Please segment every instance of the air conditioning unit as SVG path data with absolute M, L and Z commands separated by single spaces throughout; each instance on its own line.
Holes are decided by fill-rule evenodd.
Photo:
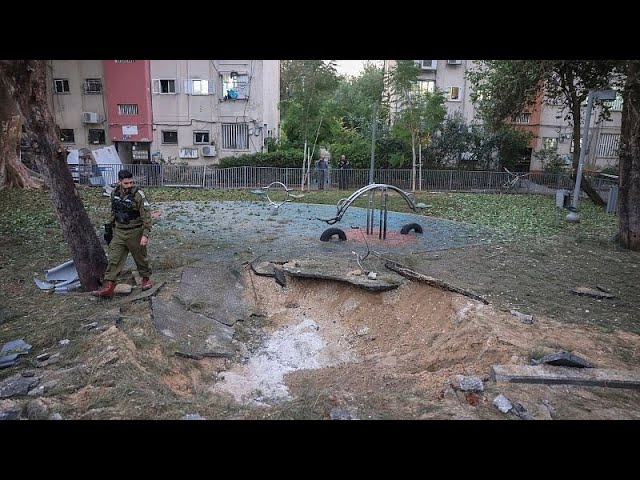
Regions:
M 216 153 L 216 148 L 213 144 L 208 146 L 203 146 L 202 149 L 202 153 L 204 157 L 212 157 L 216 156 L 217 152 Z
M 462 61 L 463 60 L 447 60 L 447 63 L 450 65 L 461 65 Z
M 82 112 L 82 114 L 81 119 L 83 123 L 100 123 L 102 120 L 102 115 L 99 114 L 94 112 Z

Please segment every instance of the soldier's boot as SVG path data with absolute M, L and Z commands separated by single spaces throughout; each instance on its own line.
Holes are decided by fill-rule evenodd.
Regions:
M 151 282 L 149 277 L 143 277 L 142 281 L 141 288 L 143 291 L 150 289 L 152 286 Z
M 116 285 L 114 281 L 106 280 L 100 290 L 92 291 L 91 295 L 98 297 L 105 298 L 112 298 L 114 294 L 114 290 Z

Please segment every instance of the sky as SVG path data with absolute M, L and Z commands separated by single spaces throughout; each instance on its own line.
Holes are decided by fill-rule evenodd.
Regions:
M 339 74 L 347 75 L 356 76 L 360 74 L 363 69 L 363 64 L 366 60 L 337 60 L 337 70 Z

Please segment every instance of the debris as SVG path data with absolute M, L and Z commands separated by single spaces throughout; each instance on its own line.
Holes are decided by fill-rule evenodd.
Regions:
M 73 260 L 70 260 L 47 271 L 45 277 L 46 283 L 34 277 L 34 281 L 39 288 L 43 290 L 52 290 L 56 293 L 65 293 L 69 291 L 80 287 L 80 282 L 78 274 L 74 264 Z
M 127 295 L 131 293 L 132 291 L 132 286 L 128 284 L 124 283 L 120 283 L 118 284 L 117 284 L 114 290 L 114 294 L 119 295 Z
M 534 418 L 527 410 L 523 405 L 517 402 L 514 402 L 513 407 L 514 412 L 517 416 L 523 420 L 534 420 Z
M 60 346 L 65 346 L 70 344 L 70 340 L 68 339 L 63 339 L 58 342 Z
M 18 356 L 21 355 L 27 354 L 32 347 L 21 339 L 5 343 L 0 351 L 0 368 L 8 367 L 14 365 Z
M 522 313 L 516 310 L 511 309 L 510 312 L 513 315 L 519 318 L 523 323 L 528 324 L 533 324 L 533 316 L 531 315 Z
M 563 366 L 581 368 L 593 368 L 593 364 L 579 356 L 565 351 L 559 351 L 545 356 L 538 360 L 537 364 L 547 364 L 557 366 Z
M 594 368 L 584 369 L 579 369 L 568 367 L 544 365 L 529 366 L 501 365 L 492 365 L 492 376 L 496 382 L 539 384 L 557 384 L 572 385 L 595 386 L 615 388 L 623 388 L 640 389 L 640 372 L 611 369 L 598 369 Z
M 340 407 L 334 407 L 330 412 L 330 419 L 333 420 L 352 420 L 357 419 L 352 416 L 352 415 L 347 409 Z
M 569 292 L 579 295 L 589 296 L 595 298 L 600 298 L 613 299 L 617 298 L 617 296 L 606 292 L 601 289 L 597 290 L 586 287 L 575 287 Z
M 6 398 L 26 395 L 28 391 L 39 383 L 39 378 L 33 377 L 24 377 L 20 374 L 16 374 L 0 382 L 0 398 Z
M 375 272 L 371 272 L 371 271 L 367 274 L 367 278 L 371 280 L 375 280 L 377 276 L 377 273 Z
M 463 391 L 480 392 L 484 391 L 484 386 L 483 382 L 481 378 L 476 376 L 470 376 L 456 375 L 451 383 L 454 388 Z
M 498 396 L 494 398 L 493 403 L 498 409 L 501 413 L 506 413 L 511 410 L 513 406 L 509 399 L 502 394 L 499 394 Z

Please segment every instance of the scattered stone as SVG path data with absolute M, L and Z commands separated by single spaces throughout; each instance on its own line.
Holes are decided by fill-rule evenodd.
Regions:
M 44 353 L 37 356 L 36 355 L 36 360 L 41 362 L 49 359 L 51 355 L 50 353 Z
M 39 383 L 39 379 L 36 377 L 24 377 L 19 374 L 15 374 L 15 375 L 5 379 L 0 384 L 0 398 L 8 398 L 10 397 L 26 395 L 28 391 Z
M 494 398 L 493 403 L 498 409 L 501 413 L 506 413 L 512 409 L 513 407 L 512 403 L 503 394 L 499 394 L 498 396 Z
M 9 409 L 11 410 L 0 411 L 0 420 L 19 420 L 20 418 L 20 410 L 16 409 Z
M 534 418 L 521 403 L 517 402 L 514 402 L 513 406 L 513 410 L 516 415 L 523 420 L 534 420 Z
M 117 284 L 114 290 L 114 294 L 119 295 L 127 295 L 131 293 L 132 291 L 132 287 L 130 284 L 120 283 L 121 284 Z
M 55 387 L 59 382 L 59 380 L 57 380 L 53 379 L 46 382 L 42 383 L 42 387 L 44 387 L 44 391 L 46 392 L 49 391 Z
M 370 272 L 367 274 L 367 278 L 371 280 L 375 280 L 377 276 L 377 273 L 375 272 Z
M 182 417 L 181 416 L 181 420 L 206 420 L 206 418 L 201 416 L 201 415 L 197 413 L 195 414 L 187 414 Z
M 60 346 L 66 346 L 70 344 L 70 340 L 68 339 L 63 339 L 58 342 Z
M 27 394 L 28 396 L 35 397 L 41 396 L 45 393 L 45 388 L 41 385 L 38 386 L 30 390 Z
M 300 304 L 296 303 L 289 303 L 284 306 L 287 308 L 299 308 L 300 306 Z
M 37 399 L 28 402 L 26 411 L 28 419 L 33 420 L 45 420 L 48 416 L 48 409 L 44 403 L 41 400 Z
M 330 412 L 330 419 L 333 420 L 353 420 L 355 419 L 347 409 L 340 407 L 334 407 Z
M 98 322 L 94 322 L 96 321 L 85 324 L 84 323 L 81 327 L 82 329 L 89 330 L 96 328 L 98 326 Z
M 49 420 L 63 420 L 63 418 L 60 413 L 58 413 L 56 412 L 49 416 Z
M 474 376 L 470 376 L 456 375 L 451 385 L 461 391 L 480 392 L 484 391 L 484 385 L 481 378 Z
M 360 327 L 356 332 L 357 335 L 359 336 L 363 336 L 368 334 L 369 330 L 370 330 L 368 326 L 362 326 L 364 327 Z
M 593 368 L 593 364 L 579 356 L 565 351 L 559 351 L 545 356 L 538 360 L 538 364 L 547 364 L 557 366 L 563 366 L 581 368 Z
M 36 372 L 32 370 L 25 370 L 21 372 L 21 375 L 24 377 L 34 377 Z
M 518 318 L 522 323 L 529 324 L 533 324 L 534 320 L 532 315 L 522 313 L 516 310 L 511 309 L 513 310 L 510 310 L 510 313 Z
M 593 289 L 586 287 L 575 287 L 569 292 L 579 295 L 589 296 L 595 298 L 599 298 L 614 299 L 618 296 L 599 290 Z
M 60 353 L 56 353 L 52 355 L 51 354 L 50 358 L 35 365 L 39 368 L 45 367 L 52 364 L 57 363 L 59 362 L 61 358 L 61 354 Z

